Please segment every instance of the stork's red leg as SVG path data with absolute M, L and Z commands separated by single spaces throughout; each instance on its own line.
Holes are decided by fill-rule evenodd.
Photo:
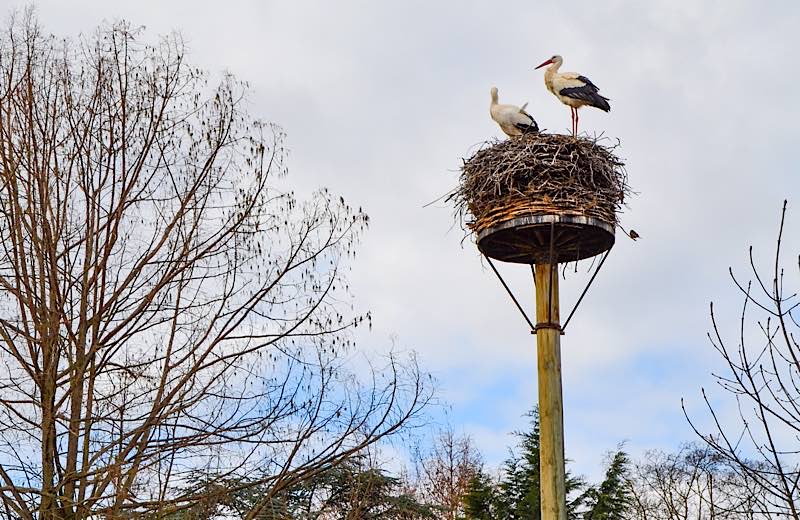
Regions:
M 578 116 L 577 109 L 573 107 L 572 109 L 573 111 L 574 116 L 573 121 L 573 136 L 577 136 L 578 124 Z
M 574 137 L 575 135 L 575 109 L 572 107 L 570 107 L 571 113 L 571 130 Z
M 578 128 L 578 113 L 577 108 L 573 108 L 574 116 L 575 116 L 574 121 L 573 136 L 577 136 Z

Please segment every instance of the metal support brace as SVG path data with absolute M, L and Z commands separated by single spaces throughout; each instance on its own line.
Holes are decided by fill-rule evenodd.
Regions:
M 525 312 L 523 308 L 516 298 L 511 290 L 504 280 L 495 266 L 491 260 L 489 256 L 483 255 L 507 292 L 522 315 L 530 327 L 531 329 L 531 333 L 535 335 L 537 326 L 532 322 Z
M 563 325 L 552 322 L 552 282 L 549 286 L 548 303 L 548 320 L 534 324 L 525 311 L 495 266 L 490 257 L 484 254 L 485 258 L 529 326 L 531 330 L 531 334 L 536 334 L 539 329 L 554 329 L 559 331 L 560 335 L 564 335 L 567 326 L 595 279 L 606 260 L 611 250 L 609 249 L 603 255 L 598 265 L 580 296 L 570 312 Z M 549 260 L 550 265 L 552 265 L 554 256 L 554 223 L 551 223 L 550 237 Z M 536 285 L 536 277 L 534 264 L 530 264 L 534 285 Z M 555 269 L 550 272 L 558 276 L 558 271 Z
M 592 284 L 608 256 L 611 250 L 609 249 L 603 256 L 598 266 L 580 296 L 573 308 L 570 312 L 562 328 L 562 335 L 565 329 L 576 310 Z

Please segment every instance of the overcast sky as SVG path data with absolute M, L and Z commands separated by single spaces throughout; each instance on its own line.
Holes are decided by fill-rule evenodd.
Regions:
M 461 161 L 479 141 L 502 134 L 488 117 L 489 87 L 497 85 L 502 101 L 527 105 L 542 128 L 567 133 L 570 112 L 544 88 L 542 71 L 532 68 L 557 52 L 564 57 L 564 69 L 588 75 L 611 100 L 611 113 L 583 109 L 580 130 L 619 138 L 635 196 L 622 218 L 644 237 L 636 243 L 621 237 L 562 341 L 567 455 L 574 470 L 596 478 L 605 453 L 624 440 L 633 453 L 650 448 L 672 449 L 693 437 L 679 405 L 683 396 L 692 412 L 702 419 L 700 387 L 711 387 L 714 399 L 724 399 L 709 376 L 722 365 L 707 340 L 709 300 L 717 301 L 733 327 L 740 301 L 727 278 L 727 266 L 746 272 L 749 244 L 768 262 L 783 198 L 790 201 L 788 259 L 797 252 L 800 233 L 800 184 L 797 173 L 800 3 L 729 1 L 440 1 L 171 1 L 49 0 L 36 3 L 44 29 L 66 37 L 87 31 L 103 21 L 122 18 L 146 27 L 150 37 L 178 29 L 186 39 L 193 62 L 213 72 L 229 71 L 252 84 L 251 113 L 281 124 L 288 134 L 290 178 L 300 194 L 325 185 L 367 211 L 372 221 L 351 278 L 359 308 L 373 310 L 374 332 L 359 339 L 362 349 L 385 350 L 395 336 L 398 346 L 419 352 L 423 366 L 438 378 L 442 397 L 452 405 L 449 411 L 435 410 L 437 418 L 472 436 L 491 464 L 502 460 L 512 439 L 507 432 L 525 427 L 524 413 L 536 402 L 535 340 L 474 247 L 453 224 L 452 209 L 441 203 L 423 207 L 455 186 Z M 509 266 L 502 270 L 531 310 L 533 294 L 528 268 Z M 562 284 L 562 308 L 570 309 L 586 278 L 571 273 Z M 8 11 L 23 4 L 2 0 Z

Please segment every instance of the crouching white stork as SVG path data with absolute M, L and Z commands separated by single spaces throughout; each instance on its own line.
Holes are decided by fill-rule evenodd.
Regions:
M 578 133 L 578 108 L 587 105 L 609 112 L 610 110 L 609 99 L 599 94 L 599 88 L 586 77 L 577 73 L 571 72 L 559 73 L 558 70 L 564 61 L 560 55 L 555 55 L 535 68 L 537 69 L 549 65 L 545 72 L 544 79 L 547 89 L 551 92 L 563 103 L 571 108 L 573 137 Z
M 498 89 L 492 86 L 491 95 L 490 114 L 492 118 L 500 127 L 505 134 L 511 137 L 539 131 L 538 125 L 532 116 L 525 111 L 526 103 L 521 107 L 513 105 L 503 104 L 498 104 Z

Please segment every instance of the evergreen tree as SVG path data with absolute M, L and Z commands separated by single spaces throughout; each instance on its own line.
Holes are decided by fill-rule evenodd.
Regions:
M 438 508 L 422 502 L 404 487 L 402 479 L 389 475 L 362 455 L 356 455 L 287 489 L 279 491 L 271 490 L 267 484 L 254 485 L 246 478 L 226 477 L 210 474 L 195 473 L 196 483 L 186 490 L 205 497 L 191 508 L 174 512 L 170 514 L 144 515 L 144 519 L 187 520 L 208 520 L 233 517 L 244 518 L 248 512 L 268 495 L 273 495 L 268 504 L 257 516 L 257 520 L 312 520 L 322 518 L 372 520 L 432 520 L 437 518 Z
M 465 519 L 474 520 L 492 520 L 498 517 L 496 513 L 498 499 L 495 484 L 489 476 L 481 470 L 470 480 L 467 493 L 463 496 Z
M 308 504 L 321 503 L 316 511 L 310 509 L 302 512 L 308 516 L 297 515 L 296 518 L 318 518 L 322 512 L 332 513 L 335 518 L 369 520 L 385 519 L 402 520 L 433 519 L 437 517 L 435 507 L 419 502 L 411 493 L 404 491 L 401 479 L 389 475 L 381 469 L 365 465 L 365 461 L 354 458 L 330 470 L 327 474 L 323 474 L 316 485 L 319 496 Z
M 531 427 L 529 431 L 515 434 L 520 438 L 517 448 L 505 462 L 503 466 L 503 477 L 497 486 L 493 486 L 488 478 L 475 480 L 465 498 L 465 508 L 468 520 L 482 520 L 486 519 L 505 520 L 541 520 L 540 485 L 540 430 L 538 408 L 531 412 Z M 567 503 L 568 518 L 579 518 L 578 510 L 587 495 L 579 493 L 586 486 L 582 479 L 574 477 L 567 473 L 566 488 L 568 497 L 575 497 Z M 467 506 L 467 499 L 473 505 Z
M 605 474 L 603 482 L 596 488 L 591 488 L 586 494 L 588 510 L 584 515 L 584 520 L 621 520 L 625 518 L 632 505 L 632 493 L 629 476 L 629 459 L 625 451 L 619 450 L 614 455 Z
M 499 497 L 501 517 L 511 520 L 540 520 L 540 442 L 538 409 L 532 413 L 532 431 L 516 434 L 521 438 L 518 447 L 519 453 L 511 455 L 504 464 L 504 476 L 499 487 Z

